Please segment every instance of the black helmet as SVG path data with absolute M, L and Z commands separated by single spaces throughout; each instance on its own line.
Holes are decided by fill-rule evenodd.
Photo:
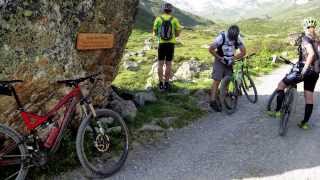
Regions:
M 232 41 L 233 41 L 237 40 L 239 35 L 240 31 L 239 27 L 237 25 L 233 25 L 229 27 L 228 32 L 228 39 Z
M 173 10 L 173 5 L 169 3 L 165 3 L 161 5 L 161 11 L 164 12 L 172 12 Z

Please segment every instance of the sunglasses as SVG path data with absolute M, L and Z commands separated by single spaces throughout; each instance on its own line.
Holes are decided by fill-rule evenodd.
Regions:
M 314 28 L 316 27 L 313 26 L 308 26 L 307 29 Z

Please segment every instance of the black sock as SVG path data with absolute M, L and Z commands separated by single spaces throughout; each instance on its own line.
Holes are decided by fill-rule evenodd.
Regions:
M 277 98 L 277 102 L 276 111 L 279 111 L 281 108 L 284 98 L 285 95 L 284 90 L 277 90 L 277 95 L 278 93 Z
M 304 124 L 308 122 L 311 116 L 313 109 L 313 104 L 306 104 L 305 106 L 305 110 L 304 121 L 303 119 L 302 124 Z

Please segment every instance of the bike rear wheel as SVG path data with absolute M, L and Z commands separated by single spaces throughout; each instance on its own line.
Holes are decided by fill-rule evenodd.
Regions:
M 243 74 L 241 86 L 244 92 L 244 93 L 249 101 L 252 103 L 256 103 L 258 100 L 257 90 L 255 86 L 254 82 L 251 77 L 247 74 Z
M 82 166 L 83 166 L 86 171 L 88 176 L 93 177 L 105 178 L 110 176 L 117 172 L 121 168 L 125 162 L 128 154 L 129 144 L 129 135 L 128 130 L 125 123 L 120 116 L 116 113 L 110 110 L 104 109 L 96 110 L 97 117 L 95 119 L 92 114 L 88 115 L 82 122 L 79 128 L 77 136 L 76 143 L 77 154 Z
M 21 180 L 25 179 L 26 176 L 28 172 L 28 167 L 26 161 L 27 152 L 27 148 L 26 147 L 22 141 L 22 136 L 12 129 L 11 128 L 4 125 L 0 124 L 0 175 L 1 179 L 7 180 L 12 179 Z
M 228 76 L 225 76 L 221 82 L 220 91 L 220 99 L 223 110 L 228 114 L 231 114 L 235 112 L 236 111 L 238 96 L 239 92 L 238 94 L 237 84 L 236 81 L 233 81 L 232 77 Z

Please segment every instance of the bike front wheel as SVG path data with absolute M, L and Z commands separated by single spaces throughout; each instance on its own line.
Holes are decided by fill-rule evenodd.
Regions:
M 254 82 L 251 77 L 247 74 L 243 74 L 243 78 L 242 81 L 241 86 L 244 92 L 244 93 L 249 101 L 252 103 L 256 103 L 258 100 L 257 90 L 255 86 Z
M 287 132 L 288 128 L 288 123 L 290 115 L 290 112 L 285 112 L 282 114 L 279 124 L 280 122 L 279 127 L 279 135 L 281 136 L 285 136 Z
M 228 76 L 227 76 L 221 81 L 220 92 L 220 100 L 222 107 L 227 114 L 231 114 L 235 112 L 236 111 L 238 96 L 238 87 L 236 81 L 233 81 L 232 77 Z
M 117 172 L 121 168 L 125 162 L 127 158 L 129 146 L 129 135 L 127 127 L 125 123 L 122 118 L 118 114 L 113 111 L 105 109 L 97 109 L 96 112 L 97 116 L 94 118 L 92 114 L 88 115 L 82 122 L 79 128 L 77 135 L 76 142 L 76 146 L 77 154 L 81 164 L 84 168 L 88 176 L 93 177 L 105 178 L 110 176 Z
M 290 88 L 286 91 L 285 96 L 285 98 L 283 104 L 282 103 L 281 114 L 282 114 L 281 117 L 279 129 L 279 135 L 281 136 L 285 136 L 288 130 L 288 122 L 291 116 L 292 111 L 294 104 L 295 97 L 296 91 L 296 89 L 294 88 Z
M 28 168 L 26 160 L 27 156 L 27 149 L 22 140 L 23 139 L 21 135 L 14 130 L 4 125 L 0 124 L 0 175 L 1 179 L 8 180 L 14 179 L 19 180 L 24 180 L 28 172 Z
M 272 111 L 272 112 L 276 111 L 277 102 L 277 98 L 276 98 L 278 94 L 276 89 L 275 91 L 274 89 L 274 91 L 271 95 L 268 100 L 267 109 L 267 111 Z

